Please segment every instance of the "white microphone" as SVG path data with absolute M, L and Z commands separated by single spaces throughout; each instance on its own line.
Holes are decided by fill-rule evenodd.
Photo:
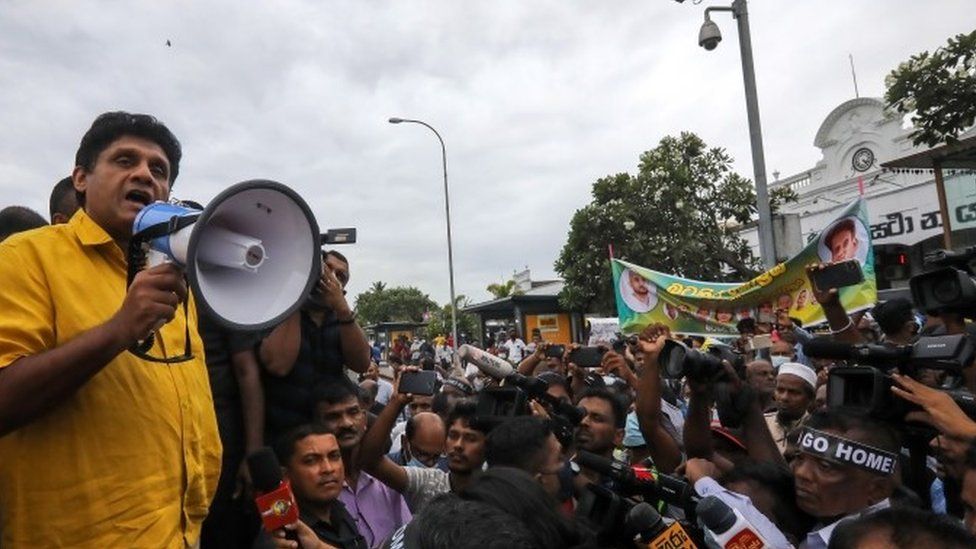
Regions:
M 458 355 L 461 360 L 473 363 L 485 374 L 493 378 L 500 380 L 507 378 L 516 372 L 512 365 L 506 361 L 468 344 L 462 344 L 458 350 Z
M 702 499 L 698 504 L 696 509 L 699 520 L 712 535 L 715 546 L 721 549 L 730 549 L 742 547 L 761 549 L 771 549 L 775 547 L 760 534 L 758 529 L 747 520 L 740 512 L 714 496 L 709 496 Z

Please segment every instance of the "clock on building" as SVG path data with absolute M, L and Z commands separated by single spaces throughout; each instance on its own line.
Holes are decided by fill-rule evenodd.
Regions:
M 869 148 L 863 147 L 854 152 L 852 159 L 852 166 L 855 171 L 860 172 L 866 172 L 875 164 L 875 157 L 873 152 Z

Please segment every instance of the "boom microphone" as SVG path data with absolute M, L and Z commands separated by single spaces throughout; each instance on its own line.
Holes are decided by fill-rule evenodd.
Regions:
M 247 456 L 247 461 L 254 488 L 260 495 L 254 498 L 265 529 L 270 533 L 283 528 L 288 524 L 296 522 L 299 518 L 299 510 L 295 498 L 288 481 L 283 480 L 279 463 L 271 448 L 264 447 Z M 297 542 L 297 533 L 292 531 L 286 531 L 286 538 Z
M 644 496 L 662 500 L 670 504 L 678 506 L 686 510 L 693 510 L 701 499 L 690 484 L 676 477 L 658 473 L 652 469 L 634 466 L 589 452 L 581 450 L 577 453 L 576 460 L 578 464 L 598 472 L 609 477 L 620 484 L 628 494 L 639 494 Z
M 458 354 L 460 358 L 476 365 L 480 371 L 492 378 L 505 381 L 522 389 L 531 396 L 544 401 L 552 406 L 557 414 L 564 416 L 574 424 L 579 424 L 582 420 L 586 413 L 583 409 L 553 397 L 547 393 L 548 384 L 545 380 L 520 374 L 506 361 L 470 345 L 464 344 L 459 347 Z

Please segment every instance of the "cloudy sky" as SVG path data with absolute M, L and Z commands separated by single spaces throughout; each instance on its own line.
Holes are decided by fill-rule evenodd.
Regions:
M 752 176 L 736 28 L 729 14 L 714 15 L 726 39 L 713 53 L 696 46 L 705 6 L 661 0 L 569 1 L 565 0 L 235 1 L 104 2 L 3 0 L 0 4 L 0 189 L 0 207 L 19 203 L 45 213 L 50 186 L 71 170 L 78 141 L 97 113 L 119 109 L 156 114 L 179 136 L 185 151 L 174 195 L 204 202 L 229 185 L 252 177 L 275 179 L 296 189 L 308 200 L 322 228 L 357 226 L 360 243 L 343 250 L 352 260 L 351 296 L 376 281 L 417 286 L 440 302 L 448 301 L 447 266 L 440 151 L 434 135 L 420 125 L 388 125 L 390 115 L 422 119 L 439 129 L 448 146 L 457 291 L 478 300 L 488 297 L 485 287 L 529 266 L 535 279 L 550 278 L 573 212 L 588 202 L 591 183 L 600 176 L 635 169 L 638 155 L 669 134 L 688 129 L 732 153 L 739 173 Z M 912 54 L 942 45 L 948 36 L 974 29 L 973 0 L 751 1 L 750 14 L 768 171 L 786 176 L 809 168 L 820 158 L 811 141 L 827 112 L 854 94 L 847 54 L 854 55 L 861 95 L 881 96 L 884 75 Z

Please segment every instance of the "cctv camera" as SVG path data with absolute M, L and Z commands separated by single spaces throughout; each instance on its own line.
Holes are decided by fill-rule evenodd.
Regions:
M 709 51 L 714 50 L 722 39 L 720 29 L 714 22 L 706 19 L 700 30 L 699 37 L 699 45 Z

